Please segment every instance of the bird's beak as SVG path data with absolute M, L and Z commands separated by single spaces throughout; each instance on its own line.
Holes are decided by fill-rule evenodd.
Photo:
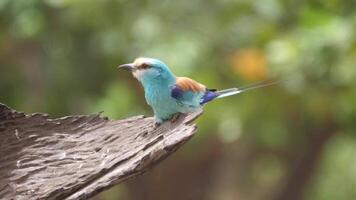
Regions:
M 127 64 L 120 65 L 119 64 L 118 69 L 123 69 L 129 71 L 135 70 L 133 69 L 135 68 L 133 63 L 129 63 Z

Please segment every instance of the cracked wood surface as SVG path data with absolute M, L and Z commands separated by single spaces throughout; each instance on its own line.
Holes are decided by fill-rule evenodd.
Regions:
M 189 124 L 202 113 L 202 111 L 182 116 L 175 123 L 167 122 L 155 129 L 151 117 L 138 116 L 120 120 L 110 120 L 99 115 L 86 115 L 70 116 L 54 119 L 45 114 L 36 113 L 28 115 L 14 110 L 0 103 L 0 199 L 64 199 L 68 200 L 87 199 L 112 186 L 144 172 L 172 153 L 193 136 L 196 130 L 196 125 Z

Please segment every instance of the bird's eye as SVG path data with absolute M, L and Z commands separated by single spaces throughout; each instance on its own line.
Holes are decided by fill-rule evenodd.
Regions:
M 150 66 L 146 63 L 142 63 L 139 67 L 139 69 L 148 69 Z

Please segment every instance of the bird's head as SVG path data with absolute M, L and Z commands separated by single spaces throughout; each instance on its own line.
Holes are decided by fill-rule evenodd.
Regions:
M 140 58 L 135 59 L 133 63 L 124 64 L 117 67 L 120 69 L 123 69 L 129 71 L 131 71 L 134 77 L 144 84 L 144 83 L 155 82 L 169 81 L 174 78 L 174 76 L 166 64 L 161 61 L 157 59 L 140 57 Z

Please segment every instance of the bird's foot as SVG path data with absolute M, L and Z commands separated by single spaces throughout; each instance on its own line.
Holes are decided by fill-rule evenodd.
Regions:
M 157 128 L 162 124 L 158 122 L 155 122 L 154 125 L 155 130 Z
M 177 113 L 173 115 L 169 120 L 171 123 L 175 123 L 179 118 L 181 114 L 182 113 Z

